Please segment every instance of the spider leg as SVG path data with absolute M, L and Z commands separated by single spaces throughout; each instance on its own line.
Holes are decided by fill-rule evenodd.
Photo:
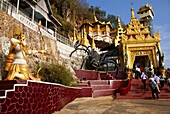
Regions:
M 89 52 L 83 48 L 78 48 L 71 52 L 71 54 L 69 56 L 71 57 L 73 53 L 79 50 L 84 50 L 86 54 L 87 53 Z
M 106 71 L 105 69 L 106 74 L 103 79 L 107 79 L 106 78 L 108 74 L 108 70 L 109 66 L 107 60 L 103 61 L 99 63 L 99 67 L 102 66 L 106 65 Z
M 86 60 L 87 60 L 88 56 L 86 56 L 83 60 L 82 64 L 81 65 L 80 69 L 82 69 Z
M 116 69 L 116 79 L 117 79 L 119 71 L 119 67 L 115 59 L 109 59 L 105 61 L 108 63 L 113 63 L 114 65 L 114 72 Z
M 80 45 L 81 44 L 76 44 L 77 46 L 76 45 L 75 50 L 73 50 L 69 56 L 70 58 L 74 52 L 78 50 L 78 48 Z

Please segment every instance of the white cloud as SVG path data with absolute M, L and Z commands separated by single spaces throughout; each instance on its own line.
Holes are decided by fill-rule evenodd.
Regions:
M 154 27 L 154 31 L 160 31 L 160 36 L 162 40 L 168 40 L 170 37 L 170 33 L 168 29 L 169 29 L 170 25 L 166 24 L 167 25 L 160 25 L 162 26 L 158 25 L 155 25 Z

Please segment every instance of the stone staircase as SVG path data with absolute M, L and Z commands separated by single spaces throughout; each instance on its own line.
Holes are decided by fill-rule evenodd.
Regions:
M 81 96 L 86 97 L 95 97 L 106 96 L 110 96 L 114 95 L 116 89 L 111 88 L 110 81 L 111 80 L 87 80 L 85 81 L 81 81 L 81 83 L 76 86 L 78 87 L 82 87 L 80 88 L 84 89 L 83 95 Z
M 114 95 L 116 89 L 111 88 L 110 84 L 110 80 L 93 80 L 89 81 L 90 83 L 90 85 L 92 89 L 92 97 L 106 96 L 110 96 Z
M 147 83 L 146 88 L 147 89 L 143 89 L 143 84 L 140 79 L 136 80 L 138 79 L 132 79 L 131 82 L 131 87 L 129 92 L 127 92 L 129 93 L 125 95 L 121 95 L 117 94 L 117 98 L 120 99 L 152 99 L 152 98 L 151 90 L 149 86 L 149 82 L 147 79 L 146 85 Z M 162 99 L 170 99 L 170 87 L 168 87 L 168 86 L 165 82 L 165 84 L 164 88 L 160 89 L 160 91 L 159 98 Z
M 83 97 L 93 97 L 108 96 L 112 96 L 116 94 L 118 92 L 124 94 L 126 94 L 128 91 L 127 86 L 129 81 L 126 79 L 119 79 L 115 80 L 114 73 L 115 72 L 109 73 L 106 77 L 106 73 L 104 72 L 100 72 L 84 70 L 77 70 L 76 73 L 77 77 L 82 80 L 77 86 L 77 87 L 81 87 L 83 91 L 82 94 Z M 118 77 L 122 77 L 122 72 L 120 72 Z

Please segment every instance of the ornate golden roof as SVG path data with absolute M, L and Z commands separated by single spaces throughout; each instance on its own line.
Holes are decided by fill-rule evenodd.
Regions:
M 157 33 L 152 37 L 151 35 L 150 37 L 150 32 L 148 28 L 143 26 L 143 24 L 141 24 L 139 20 L 135 17 L 134 9 L 132 7 L 131 12 L 131 18 L 130 22 L 127 26 L 127 28 L 125 28 L 125 32 L 126 31 L 124 35 L 123 34 L 123 39 L 121 40 L 126 41 L 134 41 L 136 42 L 141 41 L 139 42 L 144 41 L 145 43 L 147 39 L 147 41 L 152 41 L 153 43 L 154 39 L 156 41 L 160 40 L 159 34 Z

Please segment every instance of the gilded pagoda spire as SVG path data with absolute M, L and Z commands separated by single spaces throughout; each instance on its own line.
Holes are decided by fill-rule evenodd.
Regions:
M 132 6 L 131 11 L 131 18 L 134 19 L 135 17 L 134 8 Z M 133 4 L 134 3 L 131 3 L 131 7 Z
M 120 15 L 119 17 L 118 15 L 118 27 L 121 27 Z
M 135 17 L 134 8 L 131 8 L 131 18 L 134 19 Z

